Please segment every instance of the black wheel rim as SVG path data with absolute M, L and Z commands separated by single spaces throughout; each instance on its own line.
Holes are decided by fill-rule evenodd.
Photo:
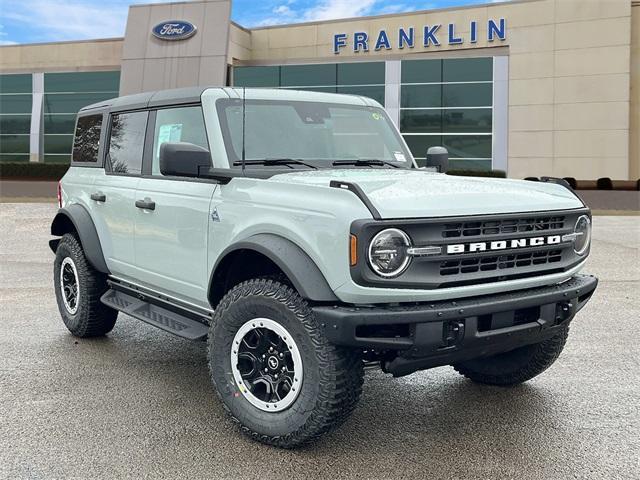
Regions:
M 235 337 L 232 349 L 232 368 L 241 393 L 255 406 L 265 411 L 278 411 L 289 407 L 298 395 L 302 377 L 302 365 L 299 351 L 291 335 L 278 323 L 268 319 L 253 319 L 241 327 Z
M 72 314 L 76 313 L 78 308 L 79 294 L 80 293 L 78 276 L 75 264 L 70 257 L 66 257 L 61 264 L 60 273 L 60 285 L 63 302 L 68 312 Z

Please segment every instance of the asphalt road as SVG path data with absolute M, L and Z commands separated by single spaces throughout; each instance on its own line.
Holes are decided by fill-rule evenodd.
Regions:
M 191 343 L 122 315 L 109 337 L 85 341 L 70 336 L 59 317 L 52 288 L 52 255 L 47 246 L 49 222 L 56 208 L 49 204 L 0 204 L 0 478 L 239 478 L 243 479 L 322 478 L 506 478 L 529 479 L 604 478 L 640 478 L 640 352 L 638 337 L 640 314 L 640 217 L 596 217 L 592 253 L 588 269 L 602 280 L 592 302 L 578 316 L 563 355 L 549 371 L 524 385 L 508 389 L 473 385 L 447 366 L 396 380 L 373 370 L 367 374 L 363 399 L 351 419 L 338 431 L 305 448 L 287 452 L 255 443 L 242 436 L 225 414 L 209 383 L 204 343 Z

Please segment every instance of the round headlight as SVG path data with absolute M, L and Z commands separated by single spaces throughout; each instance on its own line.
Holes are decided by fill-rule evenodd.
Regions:
M 368 257 L 369 263 L 374 272 L 383 277 L 388 278 L 395 277 L 401 274 L 408 267 L 411 258 L 407 252 L 407 248 L 411 246 L 411 241 L 406 233 L 398 229 L 391 228 L 379 232 L 372 240 L 369 246 L 368 253 Z
M 577 219 L 574 229 L 575 238 L 574 245 L 574 251 L 579 255 L 583 255 L 586 251 L 590 245 L 591 233 L 591 222 L 588 216 L 582 215 Z

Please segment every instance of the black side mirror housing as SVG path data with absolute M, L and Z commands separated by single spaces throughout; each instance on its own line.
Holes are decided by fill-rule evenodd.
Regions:
M 426 166 L 433 168 L 437 171 L 441 173 L 446 173 L 448 169 L 448 163 L 449 165 L 448 156 L 448 152 L 446 148 L 439 146 L 436 146 L 428 148 L 426 156 Z
M 212 168 L 212 164 L 210 152 L 206 149 L 200 146 L 191 143 L 183 142 L 171 143 L 167 142 L 160 145 L 159 160 L 161 175 L 171 176 L 196 177 Z

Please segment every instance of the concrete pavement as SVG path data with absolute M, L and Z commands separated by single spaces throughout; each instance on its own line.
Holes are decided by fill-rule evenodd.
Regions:
M 586 271 L 600 276 L 600 286 L 589 305 L 576 318 L 564 353 L 549 371 L 522 386 L 507 389 L 474 385 L 446 366 L 396 380 L 377 371 L 368 372 L 363 397 L 353 416 L 340 430 L 301 450 L 285 451 L 257 444 L 243 437 L 225 414 L 212 389 L 207 372 L 204 343 L 190 343 L 121 314 L 115 329 L 105 339 L 79 340 L 68 334 L 58 314 L 52 287 L 52 254 L 47 246 L 49 223 L 57 209 L 51 204 L 4 204 L 0 204 L 0 479 L 103 478 L 276 478 L 515 478 L 520 479 L 613 478 L 640 478 L 640 352 L 638 337 L 640 310 L 640 220 L 636 217 L 595 217 L 593 251 Z

